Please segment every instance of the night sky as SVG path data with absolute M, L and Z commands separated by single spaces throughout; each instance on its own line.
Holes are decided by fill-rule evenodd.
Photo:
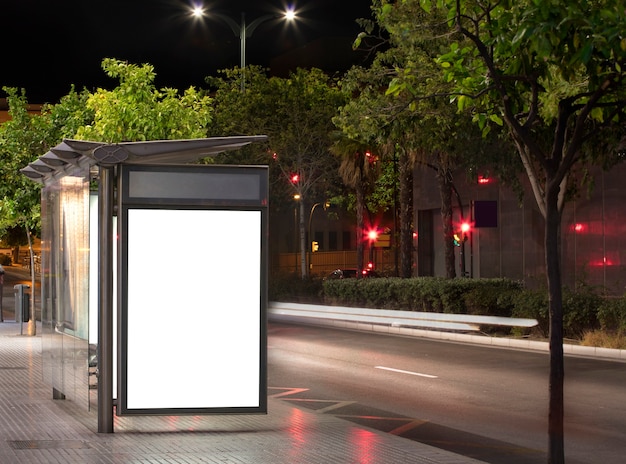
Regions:
M 216 75 L 217 70 L 240 65 L 240 41 L 226 23 L 218 19 L 194 20 L 189 11 L 193 0 L 2 0 L 1 16 L 2 20 L 3 50 L 0 68 L 0 86 L 25 88 L 30 103 L 55 102 L 69 91 L 72 83 L 79 89 L 112 88 L 118 82 L 107 77 L 101 69 L 102 59 L 106 57 L 119 59 L 138 64 L 149 63 L 155 66 L 157 86 L 184 89 L 192 85 L 203 87 L 206 75 Z M 356 18 L 370 17 L 370 0 L 299 0 L 293 3 L 285 3 L 281 0 L 216 0 L 204 3 L 204 8 L 229 16 L 239 25 L 244 11 L 248 25 L 260 16 L 282 12 L 288 4 L 295 9 L 299 19 L 294 24 L 274 19 L 261 24 L 247 41 L 246 62 L 270 67 L 281 56 L 284 69 L 285 57 L 306 58 L 310 44 L 324 40 L 337 40 L 341 46 L 329 49 L 323 58 L 318 54 L 308 54 L 309 64 L 323 69 L 330 73 L 337 72 L 338 64 L 327 64 L 335 50 L 348 48 L 360 30 Z M 335 61 L 346 61 L 338 52 Z M 359 62 L 356 53 L 352 61 Z

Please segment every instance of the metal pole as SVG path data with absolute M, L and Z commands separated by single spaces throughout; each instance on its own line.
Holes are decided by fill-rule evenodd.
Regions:
M 310 277 L 310 273 L 312 266 L 312 244 L 311 225 L 313 213 L 315 209 L 321 203 L 316 203 L 311 207 L 308 223 L 308 242 L 310 246 L 309 246 L 307 250 L 308 258 L 308 269 L 307 276 L 308 274 Z
M 465 238 L 462 234 L 460 237 L 461 241 L 460 246 L 460 257 L 461 271 L 462 277 L 466 277 L 465 249 Z M 451 184 L 453 191 L 455 194 L 459 206 L 461 223 L 464 223 L 464 218 L 463 207 L 461 199 L 459 193 L 454 184 Z
M 99 199 L 98 205 L 99 223 L 98 237 L 99 249 L 99 257 L 98 268 L 100 279 L 99 296 L 98 331 L 98 433 L 113 433 L 113 312 L 113 259 L 112 254 L 113 232 L 113 172 L 114 168 L 100 166 Z
M 3 294 L 4 274 L 4 270 L 0 264 L 0 322 L 4 322 L 3 313 Z
M 241 86 L 242 93 L 245 89 L 245 77 L 246 55 L 246 36 L 247 34 L 246 29 L 245 12 L 241 12 L 241 25 L 239 30 L 240 36 L 240 66 L 242 75 Z

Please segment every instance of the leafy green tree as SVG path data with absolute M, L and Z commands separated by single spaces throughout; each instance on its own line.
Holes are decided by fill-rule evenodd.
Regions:
M 373 190 L 373 185 L 377 175 L 376 171 L 373 166 L 374 163 L 373 154 L 369 152 L 369 148 L 353 140 L 339 135 L 330 150 L 341 159 L 339 169 L 339 173 L 345 185 L 353 189 L 355 193 L 356 235 L 356 244 L 357 266 L 358 270 L 364 269 L 364 241 L 365 233 L 364 212 L 366 209 L 366 195 Z M 361 274 L 357 272 L 357 278 L 361 278 Z
M 111 91 L 100 89 L 92 94 L 86 91 L 78 93 L 73 89 L 55 105 L 45 105 L 40 114 L 30 114 L 24 89 L 20 94 L 15 88 L 3 88 L 7 94 L 11 119 L 0 126 L 0 171 L 3 181 L 0 185 L 0 233 L 16 227 L 25 229 L 31 252 L 31 271 L 33 262 L 31 233 L 40 229 L 40 186 L 21 174 L 20 170 L 66 138 L 76 138 L 109 142 L 206 137 L 208 125 L 211 121 L 211 100 L 190 87 L 181 97 L 175 89 L 157 90 L 154 85 L 155 73 L 151 65 L 138 66 L 112 59 L 105 59 L 102 64 L 104 71 L 112 77 L 120 80 L 119 86 Z M 34 312 L 34 292 L 31 292 L 31 308 Z M 34 334 L 34 325 L 28 332 Z M 34 288 L 34 271 L 31 276 Z
M 246 89 L 241 91 L 239 69 L 223 71 L 223 78 L 209 78 L 209 83 L 217 88 L 215 95 L 215 108 L 216 124 L 213 129 L 222 135 L 249 134 L 263 134 L 269 137 L 267 151 L 260 157 L 258 152 L 242 151 L 242 155 L 252 155 L 248 162 L 270 164 L 271 194 L 274 212 L 292 207 L 294 195 L 299 195 L 299 230 L 301 275 L 305 279 L 308 275 L 305 217 L 308 210 L 313 204 L 326 201 L 338 187 L 338 163 L 330 152 L 331 145 L 332 119 L 338 107 L 344 103 L 344 97 L 333 80 L 318 69 L 305 70 L 299 69 L 286 78 L 269 77 L 261 67 L 250 66 L 246 68 Z M 219 161 L 232 162 L 242 162 L 241 158 L 223 156 Z
M 362 20 L 364 31 L 355 42 L 357 46 L 369 40 L 371 48 L 384 46 L 384 51 L 377 53 L 369 69 L 353 68 L 342 80 L 343 88 L 351 97 L 334 122 L 350 137 L 379 145 L 398 168 L 401 264 L 400 276 L 408 277 L 412 276 L 413 233 L 412 174 L 415 162 L 434 169 L 439 184 L 446 276 L 451 279 L 456 276 L 454 243 L 453 201 L 455 189 L 451 173 L 454 169 L 473 166 L 478 163 L 480 132 L 471 125 L 471 114 L 459 115 L 449 103 L 449 98 L 445 92 L 451 85 L 443 81 L 439 67 L 435 61 L 441 48 L 448 40 L 443 34 L 436 40 L 427 40 L 416 32 L 418 21 L 426 16 L 419 6 L 410 2 L 396 3 L 393 9 L 385 2 L 373 1 L 374 20 Z
M 508 130 L 528 178 L 539 209 L 545 220 L 545 248 L 550 320 L 550 360 L 549 463 L 564 463 L 563 428 L 564 405 L 563 396 L 563 309 L 559 244 L 562 212 L 569 194 L 577 189 L 580 180 L 575 174 L 575 168 L 590 164 L 609 166 L 618 161 L 616 135 L 624 132 L 626 44 L 626 10 L 619 0 L 596 0 L 588 2 L 540 1 L 413 0 L 401 3 L 419 7 L 431 19 L 418 22 L 419 36 L 426 37 L 425 31 L 437 31 L 443 23 L 435 21 L 443 16 L 447 18 L 448 32 L 454 39 L 437 60 L 443 68 L 445 81 L 452 84 L 454 97 L 459 110 L 472 109 L 480 126 L 487 131 L 490 122 L 504 125 Z M 382 12 L 394 10 L 393 2 L 381 1 Z
M 56 106 L 45 105 L 39 115 L 29 113 L 25 91 L 5 87 L 11 119 L 0 126 L 0 172 L 2 179 L 0 186 L 0 233 L 4 235 L 9 234 L 12 238 L 11 243 L 22 245 L 25 241 L 29 246 L 32 288 L 35 284 L 34 265 L 34 257 L 32 247 L 32 234 L 37 235 L 40 228 L 40 186 L 27 179 L 20 171 L 25 166 L 57 143 L 59 139 L 68 133 L 68 128 L 64 124 L 66 114 L 84 114 L 84 104 L 85 96 L 72 91 Z M 35 335 L 34 317 L 30 317 L 30 322 L 27 330 L 30 335 Z M 34 292 L 31 292 L 31 311 L 35 311 Z M 16 246 L 14 260 L 19 254 L 19 250 Z M 75 118 L 76 122 L 81 118 Z
M 191 86 L 180 95 L 177 89 L 169 88 L 157 89 L 154 83 L 156 76 L 153 66 L 148 64 L 139 65 L 131 64 L 111 58 L 103 59 L 102 67 L 108 76 L 119 80 L 119 85 L 112 90 L 100 89 L 90 95 L 86 103 L 88 109 L 93 112 L 93 123 L 77 128 L 76 139 L 101 141 L 110 143 L 128 141 L 168 140 L 206 137 L 212 118 L 211 98 Z

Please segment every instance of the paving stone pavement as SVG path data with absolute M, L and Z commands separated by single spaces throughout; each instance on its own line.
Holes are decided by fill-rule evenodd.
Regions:
M 179 464 L 202 463 L 237 464 L 247 463 L 292 464 L 337 464 L 355 463 L 384 464 L 413 463 L 470 464 L 478 461 L 396 436 L 359 426 L 336 417 L 297 408 L 269 394 L 267 415 L 150 416 L 114 417 L 114 434 L 97 433 L 97 413 L 94 406 L 89 412 L 66 400 L 53 400 L 51 387 L 42 383 L 41 327 L 34 336 L 20 334 L 20 323 L 7 319 L 5 313 L 5 321 L 0 324 L 0 454 L 0 464 L 78 463 L 83 464 Z

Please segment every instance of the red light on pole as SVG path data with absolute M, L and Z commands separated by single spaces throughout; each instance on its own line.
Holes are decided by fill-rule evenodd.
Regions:
M 290 178 L 290 179 L 293 184 L 297 184 L 299 182 L 300 178 L 299 174 L 292 174 Z
M 377 240 L 379 235 L 377 230 L 375 229 L 371 229 L 367 232 L 367 236 L 370 242 L 373 242 Z

